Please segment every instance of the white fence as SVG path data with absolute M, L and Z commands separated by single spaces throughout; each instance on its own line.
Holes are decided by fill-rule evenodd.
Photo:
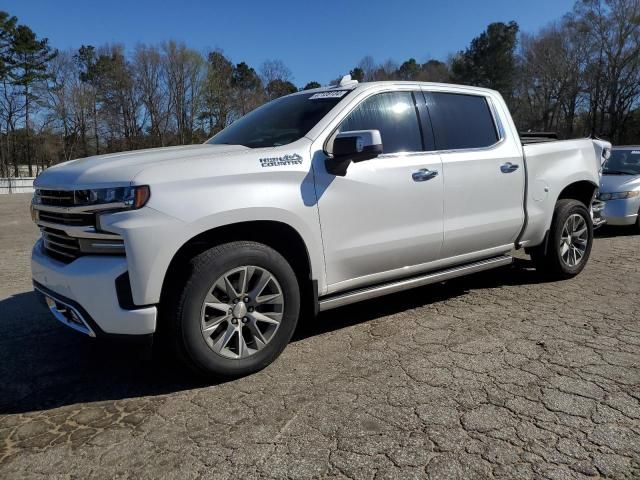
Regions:
M 36 177 L 18 177 L 16 178 L 0 178 L 0 194 L 23 193 L 34 193 L 33 183 Z

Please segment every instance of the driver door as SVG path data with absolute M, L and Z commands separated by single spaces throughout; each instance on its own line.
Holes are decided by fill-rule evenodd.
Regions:
M 443 241 L 443 177 L 440 155 L 431 152 L 433 145 L 430 129 L 421 119 L 425 106 L 423 101 L 417 104 L 415 98 L 423 99 L 422 94 L 409 91 L 395 91 L 374 94 L 364 100 L 346 116 L 338 128 L 339 132 L 362 130 L 380 130 L 384 153 L 374 159 L 350 164 L 344 178 L 326 172 L 324 155 L 315 155 L 314 169 L 322 234 L 324 245 L 328 293 L 406 276 L 420 269 L 420 265 L 439 259 Z M 431 172 L 424 176 L 425 168 Z

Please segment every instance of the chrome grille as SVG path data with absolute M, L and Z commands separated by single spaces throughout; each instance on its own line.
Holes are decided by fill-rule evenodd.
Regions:
M 49 256 L 61 262 L 70 263 L 84 255 L 125 255 L 124 241 L 120 235 L 112 233 L 99 231 L 96 227 L 96 215 L 101 212 L 114 211 L 126 207 L 125 203 L 101 203 L 94 205 L 90 204 L 87 190 L 66 190 L 36 189 L 32 206 L 32 218 L 39 227 L 42 233 L 42 250 Z
M 71 237 L 63 231 L 45 227 L 41 228 L 44 250 L 51 256 L 56 259 L 66 263 L 69 263 L 77 258 L 81 255 L 79 241 L 77 238 Z
M 68 213 L 40 210 L 38 214 L 39 220 L 43 222 L 66 225 L 79 226 L 87 226 L 94 225 L 94 221 L 95 217 L 93 213 Z
M 59 190 L 37 189 L 36 194 L 40 199 L 40 204 L 44 205 L 59 206 L 73 206 L 75 203 L 75 196 L 73 190 Z

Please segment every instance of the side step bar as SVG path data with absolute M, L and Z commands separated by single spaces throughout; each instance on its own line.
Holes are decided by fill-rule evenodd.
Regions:
M 496 257 L 467 264 L 438 271 L 419 276 L 356 290 L 345 293 L 340 293 L 319 299 L 319 310 L 323 311 L 397 292 L 444 281 L 473 273 L 484 271 L 498 267 L 511 264 L 513 260 L 511 256 L 503 255 Z

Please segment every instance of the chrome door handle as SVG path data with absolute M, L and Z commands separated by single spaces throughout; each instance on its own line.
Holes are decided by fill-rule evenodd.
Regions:
M 434 170 L 431 170 L 424 168 L 413 173 L 412 176 L 413 180 L 417 182 L 421 182 L 429 180 L 435 178 L 438 174 L 438 172 Z
M 502 173 L 511 173 L 515 171 L 519 168 L 519 164 L 514 164 L 510 162 L 506 162 L 500 166 Z

